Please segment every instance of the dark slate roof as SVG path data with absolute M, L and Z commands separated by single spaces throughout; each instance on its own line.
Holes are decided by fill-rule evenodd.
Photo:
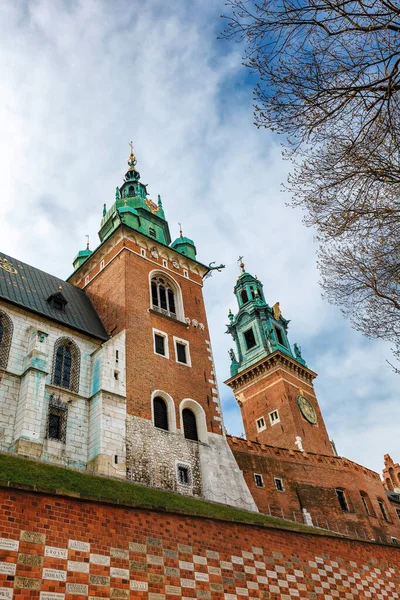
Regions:
M 51 275 L 0 252 L 0 298 L 40 315 L 79 331 L 106 341 L 109 337 L 97 313 L 85 291 L 70 284 L 57 277 Z M 67 303 L 63 311 L 52 307 L 52 303 L 47 301 L 49 297 L 60 292 L 59 286 L 63 287 L 61 292 Z
M 386 493 L 390 501 L 395 502 L 400 504 L 400 494 L 394 492 L 388 491 L 386 491 Z

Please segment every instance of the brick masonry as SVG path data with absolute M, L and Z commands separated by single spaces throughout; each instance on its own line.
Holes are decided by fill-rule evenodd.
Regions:
M 28 597 L 42 600 L 117 599 L 140 598 L 159 600 L 195 598 L 207 600 L 242 600 L 246 599 L 291 600 L 295 598 L 311 600 L 358 599 L 390 600 L 399 598 L 400 580 L 400 548 L 338 538 L 241 524 L 110 505 L 74 499 L 1 488 L 0 493 L 0 599 L 24 600 Z

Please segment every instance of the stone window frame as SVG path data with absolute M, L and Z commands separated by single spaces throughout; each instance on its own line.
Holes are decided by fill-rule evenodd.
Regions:
M 350 504 L 347 497 L 346 496 L 345 490 L 341 488 L 335 488 L 335 493 L 341 509 L 344 512 L 351 512 L 350 508 Z
M 378 497 L 377 499 L 380 510 L 381 515 L 380 515 L 386 522 L 390 522 L 389 514 L 388 513 L 385 503 L 383 499 Z
M 2 310 L 0 310 L 0 321 L 3 327 L 3 332 L 0 344 L 0 369 L 6 369 L 8 364 L 11 347 L 12 340 L 14 328 L 13 322 L 8 314 Z
M 276 425 L 276 424 L 280 423 L 280 418 L 279 411 L 276 409 L 275 409 L 268 414 L 271 425 L 272 426 Z M 275 419 L 270 418 L 276 413 L 277 414 L 277 418 Z
M 54 345 L 54 347 L 51 380 L 51 384 L 61 388 L 66 389 L 75 393 L 79 393 L 80 375 L 81 352 L 77 343 L 69 337 L 64 336 L 57 339 Z M 70 381 L 68 386 L 62 385 L 62 383 L 55 383 L 57 364 L 57 355 L 58 349 L 62 346 L 69 346 L 71 349 Z
M 262 416 L 258 418 L 257 417 L 256 422 L 257 432 L 261 432 L 267 429 L 267 427 L 264 416 Z M 262 421 L 262 425 L 258 423 Z
M 183 419 L 182 413 L 184 409 L 188 408 L 192 410 L 196 418 L 197 431 L 198 437 L 198 442 L 194 442 L 196 443 L 200 442 L 208 445 L 208 433 L 207 428 L 206 417 L 205 412 L 203 408 L 198 402 L 190 398 L 186 398 L 182 400 L 179 406 L 180 424 L 180 430 L 184 436 Z M 188 440 L 191 441 L 195 440 Z
M 367 515 L 372 517 L 376 517 L 376 514 L 368 494 L 362 490 L 360 492 L 360 496 L 365 510 Z M 399 518 L 400 520 L 400 515 Z
M 281 492 L 285 492 L 285 488 L 283 479 L 278 477 L 274 477 L 274 480 L 275 490 Z M 281 484 L 277 484 L 278 480 L 280 483 Z M 279 485 L 282 487 L 280 489 L 278 486 Z
M 169 343 L 168 334 L 162 331 L 155 328 L 152 328 L 153 342 L 153 350 L 155 355 L 158 356 L 168 359 L 170 358 L 169 351 Z M 165 341 L 164 346 L 165 354 L 158 353 L 156 350 L 156 340 L 155 336 L 158 335 L 162 337 L 163 337 Z
M 52 394 L 49 399 L 48 409 L 47 413 L 46 430 L 46 439 L 58 442 L 65 444 L 66 442 L 67 425 L 68 417 L 68 403 L 61 400 L 60 396 L 56 397 L 56 396 Z M 50 437 L 50 415 L 55 415 L 60 418 L 60 437 Z
M 170 274 L 158 269 L 155 269 L 149 272 L 149 302 L 150 308 L 162 316 L 164 316 L 174 320 L 185 322 L 185 318 L 183 300 L 182 291 L 179 284 Z M 170 287 L 174 295 L 175 313 L 169 315 L 169 311 L 157 306 L 153 305 L 152 294 L 152 279 L 162 278 Z
M 254 480 L 256 487 L 262 488 L 266 487 L 264 485 L 263 477 L 262 474 L 256 473 L 253 474 Z M 260 484 L 258 482 L 257 478 L 259 478 Z
M 164 430 L 157 428 L 158 431 L 167 431 L 171 433 L 176 433 L 177 429 L 175 404 L 173 398 L 166 392 L 162 390 L 157 389 L 152 392 L 151 397 L 151 406 L 152 422 L 154 426 L 154 406 L 153 402 L 155 397 L 161 397 L 165 401 L 167 406 L 168 426 L 168 430 Z
M 185 488 L 192 488 L 193 486 L 193 480 L 192 469 L 190 464 L 179 460 L 177 460 L 175 464 L 175 468 L 177 481 L 178 486 L 181 486 Z M 180 469 L 184 469 L 187 473 L 188 477 L 188 483 L 180 481 L 179 475 L 179 471 Z
M 173 336 L 174 347 L 175 351 L 175 359 L 178 364 L 183 365 L 188 367 L 192 367 L 189 341 L 186 340 L 178 337 L 177 336 Z M 182 362 L 178 360 L 178 352 L 177 345 L 179 344 L 185 346 L 186 350 L 186 362 Z

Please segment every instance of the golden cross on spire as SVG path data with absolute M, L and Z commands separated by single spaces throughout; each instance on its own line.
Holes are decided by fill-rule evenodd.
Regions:
M 87 233 L 85 236 L 87 239 L 87 249 L 89 249 L 90 243 L 89 235 Z
M 178 224 L 180 228 L 180 235 L 181 239 L 183 236 L 182 229 L 182 225 L 183 224 L 179 223 Z
M 129 145 L 131 149 L 131 154 L 133 154 L 133 143 L 132 140 L 129 144 Z
M 244 268 L 245 266 L 243 262 L 243 256 L 239 256 L 237 260 L 238 264 L 241 269 L 244 274 Z

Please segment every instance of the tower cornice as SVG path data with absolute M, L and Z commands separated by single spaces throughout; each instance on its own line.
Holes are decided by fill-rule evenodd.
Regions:
M 239 373 L 229 378 L 224 383 L 230 387 L 235 391 L 241 388 L 261 376 L 279 369 L 282 369 L 298 377 L 308 384 L 312 384 L 313 379 L 317 378 L 317 374 L 294 359 L 283 353 L 279 349 Z

